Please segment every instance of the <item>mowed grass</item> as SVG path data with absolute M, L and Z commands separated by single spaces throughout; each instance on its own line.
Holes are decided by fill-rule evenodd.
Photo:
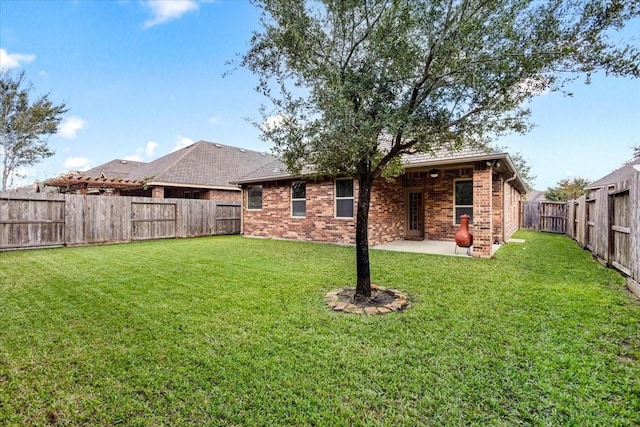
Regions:
M 490 260 L 371 251 L 373 283 L 407 291 L 412 302 L 405 312 L 382 316 L 361 316 L 330 312 L 324 302 L 325 292 L 354 284 L 354 248 L 329 245 L 249 239 L 237 236 L 149 242 L 120 245 L 0 253 L 0 425 L 263 425 L 267 426 L 566 425 L 637 425 L 640 421 L 640 305 L 624 292 L 624 278 L 592 261 L 590 254 L 564 236 L 519 232 L 527 243 L 506 245 Z

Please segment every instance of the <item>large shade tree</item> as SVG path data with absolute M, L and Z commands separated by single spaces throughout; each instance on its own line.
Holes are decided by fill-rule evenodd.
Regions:
M 356 228 L 357 299 L 371 296 L 368 244 L 368 215 L 372 185 L 376 179 L 398 173 L 401 154 L 430 151 L 443 146 L 457 147 L 463 144 L 486 146 L 491 137 L 509 132 L 526 132 L 530 126 L 526 101 L 542 93 L 561 91 L 565 84 L 579 76 L 599 71 L 618 76 L 640 76 L 638 46 L 621 44 L 611 35 L 640 13 L 636 0 L 323 0 L 253 0 L 262 10 L 261 29 L 253 35 L 249 50 L 242 56 L 241 65 L 259 75 L 258 90 L 272 102 L 261 110 L 265 117 L 277 117 L 276 126 L 262 126 L 263 137 L 271 141 L 292 172 L 297 174 L 303 165 L 312 166 L 318 174 L 328 176 L 349 175 L 358 181 L 357 223 Z
M 31 100 L 32 84 L 24 82 L 24 71 L 14 75 L 10 71 L 0 72 L 0 158 L 1 180 L 0 187 L 2 191 L 6 190 L 12 177 L 19 168 L 32 165 L 54 154 L 48 144 L 48 136 L 56 133 L 63 114 L 68 111 L 64 103 L 57 105 L 49 99 L 49 94 L 42 95 Z

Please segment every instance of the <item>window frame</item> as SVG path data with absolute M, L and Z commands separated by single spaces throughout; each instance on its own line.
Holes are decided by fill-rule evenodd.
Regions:
M 355 187 L 353 178 L 336 178 L 334 181 L 334 217 L 337 219 L 353 219 L 355 215 Z M 338 216 L 338 201 L 351 200 L 351 216 Z M 338 181 L 351 181 L 351 196 L 338 196 Z
M 252 211 L 258 211 L 262 210 L 263 202 L 263 186 L 261 185 L 251 185 L 247 187 L 247 210 Z M 252 207 L 251 204 L 251 190 L 255 188 L 259 188 L 260 190 L 260 206 L 258 207 Z
M 290 216 L 293 218 L 306 218 L 306 200 L 307 202 L 306 193 L 306 181 L 293 181 L 290 186 Z M 303 183 L 304 187 L 304 198 L 294 198 L 294 185 Z M 300 215 L 295 215 L 294 204 L 296 202 L 303 202 L 304 206 L 304 214 Z
M 471 208 L 471 217 L 469 223 L 471 226 L 473 223 L 473 179 L 467 178 L 463 178 L 461 179 L 455 179 L 453 185 L 453 224 L 457 226 L 461 225 L 459 218 L 456 214 L 458 208 Z M 471 184 L 471 195 L 472 199 L 471 201 L 471 205 L 460 205 L 456 204 L 457 194 L 457 184 L 463 182 L 467 182 Z

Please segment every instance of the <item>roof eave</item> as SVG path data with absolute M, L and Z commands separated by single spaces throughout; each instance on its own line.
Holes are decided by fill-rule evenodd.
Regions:
M 292 179 L 295 177 L 290 174 L 284 174 L 282 175 L 277 175 L 265 177 L 244 179 L 232 182 L 232 183 L 240 185 L 246 184 L 250 184 L 264 182 L 275 181 L 287 179 Z
M 455 158 L 437 159 L 413 163 L 405 163 L 403 166 L 405 170 L 414 168 L 440 166 L 460 164 L 478 162 L 492 160 L 505 160 L 508 166 L 509 171 L 515 176 L 515 186 L 523 195 L 527 191 L 526 186 L 517 173 L 516 169 L 508 153 L 489 153 L 487 154 Z M 241 185 L 275 181 L 296 178 L 290 174 L 283 174 L 264 177 L 251 178 L 235 181 L 233 183 Z
M 464 157 L 450 158 L 436 159 L 413 163 L 405 163 L 403 166 L 405 170 L 410 169 L 417 168 L 441 166 L 462 164 L 479 162 L 493 160 L 502 160 L 506 161 L 509 172 L 512 174 L 511 178 L 515 177 L 514 183 L 517 190 L 524 194 L 527 192 L 526 186 L 518 174 L 516 169 L 508 153 L 487 153 L 487 154 L 468 156 Z
M 204 189 L 221 190 L 242 191 L 239 187 L 231 185 L 227 186 L 217 185 L 207 185 L 201 184 L 181 183 L 169 182 L 155 181 L 151 181 L 146 183 L 147 187 L 153 186 L 160 187 L 183 187 Z
M 488 154 L 459 157 L 442 158 L 442 159 L 435 158 L 431 160 L 413 163 L 409 162 L 402 164 L 406 168 L 410 168 L 434 166 L 439 166 L 456 164 L 463 163 L 469 163 L 482 161 L 508 158 L 508 153 L 488 153 Z

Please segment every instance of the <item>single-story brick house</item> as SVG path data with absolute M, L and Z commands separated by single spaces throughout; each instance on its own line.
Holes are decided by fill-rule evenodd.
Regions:
M 61 192 L 72 192 L 121 195 L 126 196 L 142 196 L 158 198 L 189 198 L 241 202 L 241 190 L 239 186 L 230 182 L 276 159 L 265 153 L 201 140 L 189 146 L 182 148 L 148 163 L 116 159 L 86 171 L 66 174 L 47 181 L 45 185 L 58 187 Z
M 369 219 L 369 244 L 375 245 L 401 239 L 422 239 L 452 241 L 460 223 L 460 214 L 471 215 L 470 230 L 474 236 L 473 257 L 490 257 L 493 243 L 506 241 L 518 228 L 521 196 L 526 193 L 526 186 L 518 175 L 508 153 L 489 152 L 479 149 L 466 149 L 454 152 L 442 150 L 431 155 L 416 154 L 403 157 L 404 174 L 390 181 L 379 179 L 372 190 Z M 239 179 L 243 192 L 243 210 L 242 233 L 248 236 L 289 239 L 348 244 L 355 244 L 355 221 L 358 182 L 348 177 L 322 179 L 314 178 L 310 175 L 292 176 L 281 161 L 276 160 Z

